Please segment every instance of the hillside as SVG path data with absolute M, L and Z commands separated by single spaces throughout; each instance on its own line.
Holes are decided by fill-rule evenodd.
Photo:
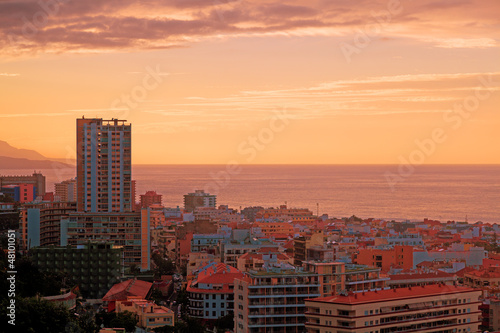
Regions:
M 15 158 L 3 156 L 0 156 L 0 169 L 38 169 L 61 168 L 73 168 L 75 165 L 48 160 L 32 160 L 24 158 Z
M 2 156 L 14 158 L 22 158 L 32 160 L 48 160 L 46 157 L 39 153 L 33 150 L 15 148 L 5 141 L 0 141 L 0 156 Z

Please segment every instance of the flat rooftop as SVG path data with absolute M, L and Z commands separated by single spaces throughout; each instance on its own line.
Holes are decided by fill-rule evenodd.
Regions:
M 439 284 L 433 284 L 435 285 L 430 285 L 407 288 L 399 288 L 365 292 L 363 293 L 350 294 L 346 296 L 340 295 L 310 299 L 307 301 L 340 304 L 350 304 L 352 305 L 366 303 L 391 301 L 401 299 L 408 299 L 425 297 L 438 296 L 446 294 L 458 294 L 468 292 L 479 291 L 481 290 L 466 287 L 445 285 Z

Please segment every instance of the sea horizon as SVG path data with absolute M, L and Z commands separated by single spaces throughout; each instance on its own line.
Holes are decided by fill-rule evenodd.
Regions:
M 319 203 L 319 213 L 338 218 L 355 215 L 364 218 L 377 218 L 389 220 L 421 220 L 428 218 L 445 222 L 449 220 L 475 222 L 500 223 L 500 164 L 426 165 L 415 166 L 412 173 L 401 177 L 399 182 L 391 186 L 386 177 L 387 173 L 398 176 L 399 164 L 353 164 L 347 165 L 257 164 L 237 165 L 237 173 L 229 174 L 227 164 L 134 164 L 131 177 L 136 181 L 136 199 L 150 189 L 163 195 L 163 204 L 167 207 L 183 207 L 183 195 L 201 188 L 217 196 L 217 204 L 239 209 L 249 206 L 276 207 L 287 203 L 288 207 L 308 208 L 316 214 Z M 47 177 L 46 186 L 47 191 L 53 191 L 53 184 L 74 177 L 76 170 L 72 168 L 39 169 Z M 0 169 L 0 174 L 8 175 L 11 170 L 18 174 L 29 174 L 33 172 L 32 168 L 10 170 Z

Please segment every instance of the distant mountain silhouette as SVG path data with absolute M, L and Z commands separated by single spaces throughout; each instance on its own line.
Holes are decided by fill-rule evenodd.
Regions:
M 15 148 L 5 141 L 0 141 L 0 156 L 10 157 L 15 158 L 22 158 L 34 160 L 46 160 L 49 158 L 47 158 L 41 154 L 33 150 Z
M 58 159 L 51 159 L 46 157 L 34 150 L 15 148 L 5 141 L 0 140 L 0 169 L 29 169 L 34 168 L 39 169 L 57 167 L 73 167 L 74 165 L 63 162 L 73 163 L 73 160 Z
M 48 160 L 33 160 L 22 158 L 14 158 L 10 157 L 0 156 L 0 169 L 39 169 L 62 168 L 72 168 L 75 166 L 73 165 L 56 161 Z

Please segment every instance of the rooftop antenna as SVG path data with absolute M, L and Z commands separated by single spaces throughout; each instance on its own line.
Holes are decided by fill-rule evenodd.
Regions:
M 317 203 L 317 215 L 319 218 L 319 203 Z

